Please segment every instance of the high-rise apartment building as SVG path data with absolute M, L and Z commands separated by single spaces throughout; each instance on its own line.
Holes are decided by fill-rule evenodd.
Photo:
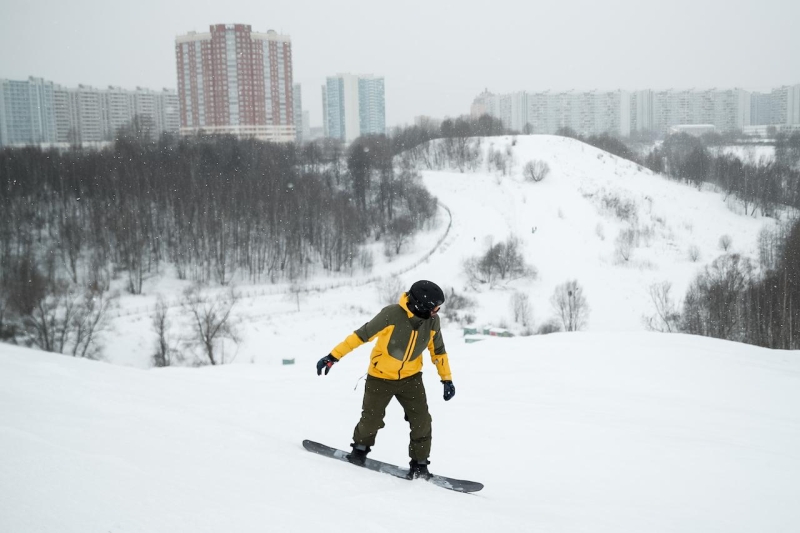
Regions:
M 359 122 L 361 134 L 384 134 L 386 130 L 385 117 L 385 94 L 384 77 L 366 76 L 360 76 L 358 82 L 358 88 Z
M 195 134 L 201 132 L 213 134 L 229 134 L 278 142 L 295 142 L 295 130 L 293 98 L 292 50 L 290 37 L 271 30 L 265 33 L 252 32 L 250 24 L 219 24 L 210 26 L 209 32 L 203 33 L 192 32 L 177 37 L 175 44 L 178 81 L 178 93 L 182 134 Z
M 304 139 L 304 116 L 302 106 L 302 89 L 300 84 L 293 84 L 293 109 L 294 123 L 296 131 L 296 141 L 298 144 L 302 144 Z
M 380 134 L 385 133 L 385 93 L 384 78 L 367 75 L 340 74 L 333 77 L 328 77 L 322 91 L 323 101 L 324 126 L 326 136 L 348 143 L 365 134 Z
M 27 81 L 19 81 L 0 79 L 0 146 L 51 143 L 56 141 L 57 131 L 55 108 L 54 83 L 39 78 L 30 77 Z

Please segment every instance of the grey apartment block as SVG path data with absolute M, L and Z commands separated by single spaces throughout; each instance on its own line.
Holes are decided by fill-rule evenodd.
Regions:
M 133 91 L 115 87 L 100 89 L 81 84 L 76 88 L 68 88 L 32 76 L 26 81 L 0 80 L 0 146 L 11 145 L 36 145 L 58 143 L 76 144 L 90 142 L 114 141 L 120 128 L 130 125 L 136 116 L 147 122 L 154 138 L 163 132 L 178 133 L 180 126 L 177 92 L 168 90 L 156 91 L 140 88 Z
M 31 77 L 25 81 L 19 81 L 4 79 L 0 79 L 0 146 L 51 143 L 56 141 L 57 131 L 55 111 L 54 86 L 52 82 L 37 78 Z
M 538 92 L 521 92 L 497 95 L 485 92 L 477 96 L 472 106 L 472 113 L 483 112 L 501 120 L 506 127 L 521 132 L 551 134 L 562 128 L 569 128 L 583 135 L 596 135 L 604 133 L 627 136 L 634 132 L 651 131 L 664 133 L 676 125 L 711 125 L 718 131 L 740 131 L 751 123 L 751 93 L 735 87 L 731 89 L 689 90 L 590 91 Z M 777 111 L 782 117 L 800 113 L 800 105 L 794 106 L 795 99 L 790 88 L 780 91 L 780 98 L 773 96 L 773 100 L 788 102 Z

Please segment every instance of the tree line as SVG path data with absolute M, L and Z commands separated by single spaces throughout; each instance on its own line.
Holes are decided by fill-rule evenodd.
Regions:
M 112 148 L 100 151 L 44 151 L 35 148 L 7 149 L 0 152 L 0 317 L 0 334 L 7 340 L 15 340 L 62 352 L 73 349 L 69 342 L 50 342 L 53 330 L 60 329 L 62 338 L 74 329 L 73 321 L 64 318 L 65 294 L 72 294 L 68 302 L 94 302 L 94 308 L 102 307 L 96 298 L 108 290 L 112 279 L 123 278 L 129 293 L 140 294 L 146 277 L 171 267 L 179 277 L 203 284 L 228 284 L 236 277 L 258 283 L 300 279 L 316 268 L 347 273 L 358 267 L 370 268 L 372 260 L 361 245 L 372 239 L 388 238 L 391 233 L 407 236 L 432 220 L 436 213 L 436 200 L 422 185 L 418 172 L 396 166 L 390 141 L 382 136 L 358 140 L 346 153 L 336 142 L 301 147 L 222 137 L 179 139 L 164 136 L 155 143 L 133 136 L 120 138 Z M 25 319 L 38 314 L 37 324 L 49 326 L 49 332 L 36 334 L 34 324 Z
M 641 163 L 652 170 L 664 174 L 673 179 L 699 186 L 705 183 L 712 183 L 725 194 L 737 200 L 747 214 L 761 213 L 770 216 L 778 205 L 800 208 L 800 132 L 789 137 L 781 134 L 776 140 L 774 158 L 762 158 L 756 161 L 745 161 L 733 154 L 725 153 L 718 149 L 714 142 L 716 138 L 713 134 L 701 137 L 680 133 L 667 137 L 662 145 L 648 154 Z
M 764 229 L 759 236 L 759 259 L 757 263 L 736 253 L 726 253 L 720 256 L 698 274 L 689 287 L 681 304 L 673 299 L 669 281 L 650 286 L 650 294 L 656 314 L 644 318 L 649 329 L 667 332 L 682 332 L 747 343 L 775 349 L 800 349 L 800 238 L 800 221 L 790 225 Z
M 655 316 L 646 318 L 652 329 L 692 333 L 779 349 L 800 349 L 800 308 L 800 221 L 795 221 L 763 229 L 758 238 L 759 257 L 757 263 L 736 253 L 724 253 L 703 270 L 691 284 L 681 305 L 671 299 L 669 283 L 651 287 L 651 297 L 657 311 Z M 662 146 L 648 154 L 642 163 L 650 168 L 667 176 L 699 187 L 706 183 L 712 184 L 737 203 L 745 214 L 771 216 L 784 207 L 800 209 L 800 133 L 776 136 L 775 157 L 746 161 L 717 149 L 722 142 L 718 135 L 713 134 L 696 137 L 682 133 L 666 137 Z M 720 241 L 720 248 L 727 252 L 731 240 L 724 235 Z

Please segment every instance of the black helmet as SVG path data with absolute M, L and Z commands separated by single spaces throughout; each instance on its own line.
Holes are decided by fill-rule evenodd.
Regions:
M 433 282 L 425 280 L 421 280 L 414 283 L 407 293 L 408 297 L 408 308 L 412 313 L 421 318 L 427 319 L 431 317 L 431 312 L 437 307 L 443 304 L 445 300 L 444 294 L 441 288 Z

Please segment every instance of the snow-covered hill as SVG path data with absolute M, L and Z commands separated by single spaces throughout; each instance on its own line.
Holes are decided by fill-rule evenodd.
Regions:
M 484 252 L 488 243 L 502 241 L 512 234 L 521 237 L 527 261 L 539 270 L 539 280 L 529 284 L 511 284 L 507 287 L 527 291 L 534 303 L 535 320 L 540 323 L 552 315 L 549 300 L 556 286 L 570 279 L 579 280 L 592 310 L 588 330 L 643 330 L 642 315 L 653 313 L 647 287 L 656 282 L 670 281 L 676 294 L 682 296 L 697 272 L 724 252 L 718 246 L 721 235 L 731 235 L 733 244 L 729 251 L 757 259 L 757 232 L 775 221 L 739 215 L 727 206 L 719 192 L 704 191 L 657 176 L 648 170 L 573 139 L 553 136 L 520 136 L 484 140 L 491 149 L 505 151 L 510 144 L 517 163 L 516 173 L 505 177 L 497 173 L 468 174 L 437 172 L 425 172 L 425 185 L 450 209 L 453 216 L 453 234 L 448 248 L 427 267 L 432 279 L 461 280 L 462 259 Z M 496 291 L 482 297 L 495 321 L 504 317 L 510 323 L 509 291 Z M 525 183 L 518 168 L 535 159 L 547 162 L 553 172 L 541 183 Z M 638 242 L 627 261 L 616 256 L 617 239 L 621 232 L 631 229 L 638 234 Z M 627 219 L 619 218 L 613 205 L 632 215 Z M 689 257 L 692 246 L 700 253 L 696 262 Z M 483 322 L 491 317 L 478 311 Z
M 550 300 L 557 285 L 575 279 L 582 286 L 590 309 L 587 331 L 644 331 L 642 316 L 655 314 L 648 289 L 653 283 L 671 282 L 675 299 L 681 299 L 696 273 L 724 252 L 718 247 L 721 235 L 731 235 L 733 251 L 757 260 L 757 235 L 762 228 L 774 225 L 775 220 L 740 215 L 732 201 L 726 203 L 722 195 L 665 179 L 639 166 L 572 139 L 554 136 L 521 136 L 482 139 L 483 150 L 512 151 L 514 164 L 507 176 L 484 167 L 477 173 L 423 171 L 424 183 L 447 209 L 441 209 L 438 226 L 417 237 L 400 256 L 387 263 L 381 242 L 373 244 L 374 269 L 355 272 L 353 279 L 316 277 L 306 281 L 299 297 L 287 295 L 287 286 L 253 286 L 241 283 L 237 289 L 245 297 L 234 309 L 244 340 L 238 347 L 227 346 L 230 360 L 235 352 L 235 362 L 280 364 L 285 355 L 314 358 L 372 316 L 382 305 L 376 279 L 397 276 L 404 288 L 418 279 L 431 279 L 476 301 L 476 307 L 471 310 L 476 326 L 507 327 L 519 332 L 524 328 L 515 323 L 510 303 L 515 290 L 527 294 L 533 306 L 533 330 L 554 316 Z M 144 296 L 123 298 L 111 333 L 106 336 L 106 355 L 110 362 L 148 368 L 155 338 L 150 319 L 158 294 L 175 303 L 186 283 L 163 277 L 146 281 Z M 494 288 L 470 286 L 463 268 L 464 260 L 484 254 L 489 246 L 518 236 L 526 261 L 538 270 L 538 279 L 499 283 Z M 526 182 L 521 175 L 524 164 L 532 160 L 546 161 L 552 172 L 540 183 Z M 638 239 L 626 262 L 617 255 L 617 239 L 623 231 L 633 231 Z M 462 336 L 459 327 L 446 321 L 450 339 Z M 176 330 L 183 330 L 177 305 L 172 309 Z M 325 328 L 297 327 L 324 318 Z M 697 260 L 690 259 L 692 248 L 696 250 Z M 625 220 L 616 213 L 628 213 Z
M 226 346 L 226 358 L 237 364 L 218 367 L 149 369 L 155 338 L 150 317 L 157 295 L 175 303 L 186 283 L 167 277 L 147 280 L 143 297 L 123 296 L 110 329 L 104 335 L 106 362 L 92 362 L 0 344 L 0 532 L 397 531 L 712 532 L 795 531 L 800 518 L 796 505 L 800 462 L 800 363 L 796 355 L 705 338 L 643 332 L 641 316 L 652 312 L 647 289 L 652 282 L 670 281 L 680 297 L 696 273 L 720 254 L 718 239 L 730 234 L 734 251 L 755 258 L 758 231 L 774 221 L 737 214 L 716 194 L 666 180 L 628 162 L 571 139 L 545 136 L 484 139 L 484 149 L 510 150 L 516 163 L 508 175 L 486 169 L 477 173 L 423 172 L 424 183 L 443 203 L 439 223 L 392 262 L 385 261 L 376 242 L 374 269 L 346 278 L 315 277 L 290 296 L 286 286 L 238 286 L 243 297 L 234 310 L 243 342 Z M 465 343 L 461 328 L 444 314 L 444 335 L 458 392 L 447 404 L 430 363 L 424 373 L 434 423 L 432 471 L 484 482 L 486 489 L 471 496 L 364 471 L 304 452 L 300 443 L 305 437 L 346 448 L 359 414 L 369 347 L 358 348 L 323 378 L 315 375 L 314 363 L 382 306 L 378 279 L 397 275 L 403 288 L 418 279 L 431 279 L 475 300 L 475 324 L 519 329 L 509 305 L 515 290 L 530 295 L 536 327 L 554 314 L 548 301 L 557 285 L 574 278 L 583 286 L 591 311 L 586 332 Z M 537 279 L 471 287 L 461 265 L 511 234 L 518 237 L 527 262 L 538 269 Z M 403 465 L 407 460 L 407 426 L 398 405 L 391 404 L 374 457 Z M 533 158 L 548 162 L 552 174 L 539 184 L 523 181 L 521 167 Z M 616 238 L 623 230 L 638 230 L 641 240 L 626 262 L 616 254 Z M 174 344 L 190 337 L 179 307 L 170 308 Z M 696 263 L 688 257 L 692 245 L 700 252 Z

